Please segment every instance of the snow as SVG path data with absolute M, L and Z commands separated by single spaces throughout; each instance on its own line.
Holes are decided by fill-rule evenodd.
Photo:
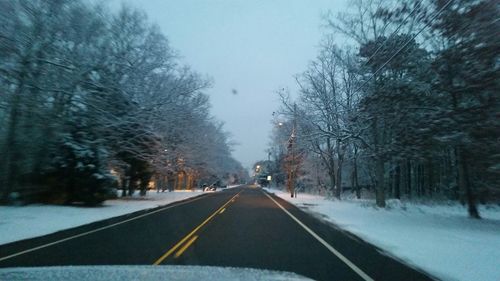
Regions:
M 24 280 L 39 281 L 52 280 L 56 281 L 61 280 L 84 281 L 104 281 L 151 280 L 151 281 L 168 279 L 172 281 L 183 280 L 211 280 L 230 281 L 234 280 L 257 281 L 263 280 L 278 281 L 295 281 L 312 280 L 294 273 L 278 271 L 252 269 L 248 268 L 217 267 L 205 266 L 128 266 L 73 266 L 51 267 L 23 268 L 16 268 L 0 269 L 0 280 L 4 280 L 19 281 Z
M 386 252 L 408 264 L 415 266 L 443 280 L 478 281 L 500 281 L 500 206 L 481 206 L 480 210 L 483 220 L 476 220 L 468 218 L 466 208 L 456 203 L 447 203 L 422 204 L 402 202 L 398 200 L 387 200 L 388 208 L 382 209 L 375 207 L 373 200 L 366 200 L 348 199 L 340 201 L 326 199 L 322 196 L 299 193 L 297 198 L 290 198 L 290 194 L 274 189 L 266 189 L 282 198 L 330 222 L 381 248 Z
M 90 223 L 101 220 L 126 214 L 145 209 L 154 208 L 203 194 L 201 191 L 185 191 L 163 192 L 149 191 L 145 197 L 135 196 L 128 198 L 104 201 L 103 206 L 94 208 L 69 206 L 39 205 L 17 206 L 0 206 L 0 245 L 7 243 L 48 234 L 62 230 Z

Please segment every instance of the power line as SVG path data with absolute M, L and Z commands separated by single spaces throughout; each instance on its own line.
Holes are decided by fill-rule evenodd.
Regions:
M 407 16 L 391 34 L 389 35 L 368 59 L 366 62 L 367 63 L 371 61 L 377 54 L 388 41 L 391 38 L 395 35 L 407 20 L 410 16 L 412 16 L 415 11 L 419 8 L 423 1 L 423 0 L 417 3 L 417 4 L 413 9 Z M 384 28 L 384 31 L 389 24 L 388 22 L 387 24 Z
M 383 41 L 375 51 L 368 59 L 364 64 L 368 64 L 378 53 L 382 48 L 389 40 L 389 39 L 393 37 L 406 22 L 410 16 L 412 16 L 414 12 L 418 9 L 423 2 L 425 0 L 421 0 L 413 9 L 403 20 L 393 32 Z M 383 29 L 381 30 L 385 31 L 388 26 L 389 26 L 390 22 L 387 22 Z M 361 87 L 356 90 L 357 91 L 363 87 Z M 356 77 L 355 80 L 359 81 Z M 371 79 L 372 78 L 368 79 L 371 80 Z
M 398 49 L 390 58 L 371 75 L 369 79 L 364 82 L 355 92 L 356 92 L 362 89 L 370 80 L 374 78 L 377 73 L 379 72 L 391 61 L 411 42 L 426 28 L 445 10 L 453 1 L 454 0 L 448 0 L 448 2 L 437 12 L 435 14 L 424 26 L 424 27 L 419 30 L 411 39 L 407 40 L 403 46 Z

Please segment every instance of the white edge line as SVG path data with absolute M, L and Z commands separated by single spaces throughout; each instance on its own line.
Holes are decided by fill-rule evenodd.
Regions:
M 85 232 L 75 235 L 59 240 L 46 244 L 29 249 L 9 255 L 4 257 L 0 257 L 0 261 L 8 260 L 8 259 L 28 253 L 41 249 L 46 248 L 70 240 L 91 234 L 97 232 L 113 227 L 147 216 L 153 214 L 175 207 L 190 203 L 205 197 L 201 196 L 197 196 L 191 200 L 187 200 L 174 205 L 170 205 L 160 209 L 144 214 L 122 221 L 109 225 L 89 231 Z M 107 219 L 112 219 L 112 217 Z M 64 229 L 63 231 L 68 229 Z M 80 226 L 75 226 L 78 227 Z M 51 234 L 46 234 L 49 235 Z
M 270 199 L 288 215 L 303 228 L 331 252 L 336 256 L 356 273 L 362 278 L 366 281 L 374 281 L 374 280 L 348 259 L 329 244 L 323 239 L 294 216 L 273 198 L 268 194 L 266 192 L 262 191 L 266 196 Z

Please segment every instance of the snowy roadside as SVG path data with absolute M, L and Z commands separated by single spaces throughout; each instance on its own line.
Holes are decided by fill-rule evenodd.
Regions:
M 149 191 L 145 197 L 136 196 L 129 198 L 104 201 L 103 206 L 97 207 L 85 207 L 42 205 L 40 204 L 16 207 L 12 206 L 0 206 L 0 245 L 16 241 L 48 234 L 58 231 L 130 213 L 141 210 L 153 208 L 161 206 L 203 194 L 199 189 L 195 191 L 185 191 L 163 192 Z
M 325 219 L 375 245 L 406 263 L 416 266 L 443 280 L 462 280 L 493 281 L 500 280 L 500 207 L 481 208 L 482 220 L 474 220 L 467 218 L 466 209 L 460 205 L 455 203 L 447 205 L 429 205 L 406 203 L 402 203 L 396 200 L 388 202 L 389 209 L 380 209 L 375 207 L 372 200 L 358 200 L 354 199 L 340 201 L 328 200 L 321 196 L 298 193 L 298 198 L 290 198 L 290 194 L 274 189 L 265 189 L 305 210 L 320 216 Z

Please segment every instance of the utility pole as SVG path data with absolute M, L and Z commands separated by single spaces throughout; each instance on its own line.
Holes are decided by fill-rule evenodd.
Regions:
M 296 113 L 297 109 L 296 104 L 294 104 L 293 115 L 293 125 L 291 135 L 288 142 L 288 150 L 290 159 L 289 160 L 288 175 L 287 184 L 287 188 L 291 195 L 291 197 L 294 197 L 295 193 L 295 182 L 297 167 L 295 151 L 295 142 L 296 134 L 297 118 Z

